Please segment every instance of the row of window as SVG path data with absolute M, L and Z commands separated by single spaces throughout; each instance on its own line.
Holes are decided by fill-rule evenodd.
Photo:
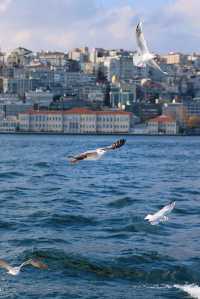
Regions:
M 98 129 L 105 128 L 111 128 L 115 129 L 113 128 L 121 129 L 119 128 L 123 129 L 127 129 L 130 127 L 127 125 L 122 124 L 124 125 L 111 125 L 113 124 L 110 125 L 106 124 L 108 125 L 104 124 L 102 125 L 98 125 L 97 127 Z
M 61 121 L 62 119 L 62 117 L 60 116 L 50 116 L 42 115 L 38 115 L 36 116 L 32 116 L 29 118 L 33 121 L 45 121 L 49 120 L 56 121 Z
M 36 123 L 33 127 L 42 128 L 60 128 L 63 126 L 60 124 L 53 124 L 49 125 L 42 123 L 44 124 L 39 123 L 41 124 Z
M 61 115 L 59 116 L 40 115 L 39 115 L 34 115 L 30 116 L 30 119 L 34 121 L 42 121 L 49 120 L 58 121 L 62 119 L 62 117 Z M 97 120 L 102 121 L 118 121 L 118 122 L 130 120 L 128 116 L 120 116 L 122 117 L 114 116 L 99 116 L 98 115 Z M 81 119 L 83 121 L 94 121 L 96 120 L 96 116 L 82 116 Z M 71 120 L 76 120 L 80 119 L 80 116 L 78 115 L 76 116 L 64 116 L 64 119 Z M 23 118 L 24 119 L 25 119 L 24 115 Z
M 176 127 L 176 124 L 172 123 L 167 123 L 159 125 L 160 124 L 155 123 L 151 123 L 147 125 L 150 127 Z
M 1 123 L 1 127 L 4 128 L 10 128 L 8 127 L 12 128 L 15 128 L 16 126 L 16 124 L 14 123 Z

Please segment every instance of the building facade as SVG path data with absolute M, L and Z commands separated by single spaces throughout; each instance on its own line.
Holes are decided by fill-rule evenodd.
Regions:
M 165 115 L 161 115 L 148 121 L 147 126 L 147 133 L 151 135 L 157 135 L 159 134 L 164 135 L 162 134 L 176 135 L 178 132 L 178 128 L 177 123 L 172 117 Z
M 32 110 L 19 114 L 19 127 L 20 131 L 41 132 L 56 132 L 72 134 L 103 133 L 128 133 L 130 130 L 130 128 L 132 113 L 121 111 L 93 111 L 88 109 L 82 108 L 75 108 L 70 110 L 64 111 L 38 111 Z
M 16 132 L 18 130 L 19 126 L 19 121 L 17 117 L 13 116 L 8 116 L 7 118 L 3 118 L 1 115 L 0 120 L 0 132 Z

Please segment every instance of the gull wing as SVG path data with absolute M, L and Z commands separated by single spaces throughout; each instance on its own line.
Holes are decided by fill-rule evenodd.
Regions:
M 137 54 L 134 54 L 133 58 L 133 62 L 135 66 L 140 67 L 144 67 L 147 65 L 143 62 L 142 57 L 143 56 L 138 53 L 135 53 Z
M 153 215 L 155 219 L 163 217 L 167 215 L 173 210 L 175 206 L 175 202 L 173 202 L 169 204 L 163 207 L 163 208 Z
M 38 260 L 34 259 L 30 259 L 21 264 L 20 268 L 26 265 L 32 265 L 34 267 L 41 269 L 48 269 L 48 266 L 42 262 Z
M 139 54 L 143 55 L 144 54 L 149 53 L 149 49 L 148 49 L 146 41 L 144 37 L 144 35 L 142 29 L 142 22 L 139 22 L 137 26 L 136 27 L 136 40 L 138 48 L 138 50 Z
M 118 140 L 111 145 L 104 148 L 102 148 L 100 149 L 106 151 L 113 150 L 114 150 L 123 146 L 126 142 L 126 140 L 125 139 L 121 139 L 119 140 Z
M 155 60 L 151 59 L 152 60 L 148 60 L 146 63 L 151 67 L 157 70 L 158 70 L 163 73 L 163 74 L 168 75 L 168 73 L 163 71 L 160 67 L 156 62 Z
M 12 270 L 12 266 L 11 266 L 5 261 L 1 259 L 0 260 L 0 268 L 3 268 L 9 271 L 11 268 Z
M 97 154 L 96 150 L 92 151 L 88 151 L 75 156 L 72 156 L 70 160 L 71 163 L 75 163 L 85 159 L 89 157 L 96 157 L 97 155 Z
M 38 260 L 35 259 L 31 259 L 30 262 L 31 265 L 37 268 L 42 269 L 48 269 L 48 266 L 42 262 Z

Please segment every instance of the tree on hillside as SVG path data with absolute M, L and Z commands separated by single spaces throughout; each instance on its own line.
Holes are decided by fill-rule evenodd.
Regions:
M 200 128 L 200 116 L 196 115 L 192 116 L 190 116 L 187 122 L 188 127 L 191 128 Z

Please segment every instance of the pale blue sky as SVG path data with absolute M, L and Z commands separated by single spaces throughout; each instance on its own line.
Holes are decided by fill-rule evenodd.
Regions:
M 162 53 L 166 53 L 170 51 L 183 51 L 188 53 L 194 51 L 199 51 L 200 27 L 200 20 L 199 16 L 200 6 L 200 0 L 0 0 L 0 45 L 3 50 L 11 49 L 20 45 L 35 50 L 61 50 L 66 51 L 72 48 L 87 45 L 91 47 L 120 48 L 135 49 L 135 43 L 134 28 L 140 18 L 144 23 L 144 30 L 150 49 L 155 52 Z

